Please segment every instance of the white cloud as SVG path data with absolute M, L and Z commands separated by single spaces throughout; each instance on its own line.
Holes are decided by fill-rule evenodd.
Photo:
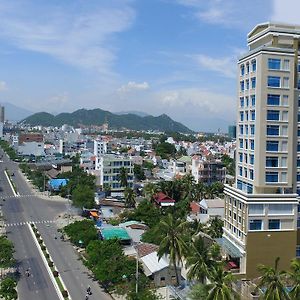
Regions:
M 51 56 L 68 64 L 83 68 L 94 69 L 104 74 L 111 74 L 112 65 L 116 58 L 116 48 L 112 46 L 113 42 L 112 38 L 117 34 L 126 30 L 133 22 L 135 15 L 134 11 L 127 5 L 128 1 L 111 1 L 111 3 L 117 2 L 120 6 L 114 5 L 108 6 L 92 0 L 90 1 L 74 1 L 69 5 L 55 5 L 50 2 L 44 2 L 39 4 L 35 1 L 17 2 L 0 5 L 0 39 L 4 39 L 19 48 L 42 53 Z
M 231 78 L 235 78 L 236 74 L 236 69 L 235 56 L 232 55 L 232 56 L 220 58 L 214 58 L 206 55 L 200 54 L 192 56 L 198 64 L 202 67 L 208 70 L 214 71 L 220 74 L 225 77 Z
M 227 95 L 212 92 L 204 89 L 192 88 L 184 88 L 180 89 L 177 89 L 162 91 L 156 94 L 159 103 L 164 106 L 176 108 L 177 112 L 180 113 L 183 107 L 187 109 L 190 107 L 190 113 L 194 115 L 194 107 L 198 107 L 197 113 L 202 114 L 203 111 L 208 114 L 211 113 L 212 119 L 216 115 L 225 115 L 229 113 L 231 115 L 233 111 L 234 97 Z
M 132 92 L 130 91 L 146 90 L 150 88 L 149 84 L 146 82 L 138 83 L 133 81 L 129 81 L 126 85 L 121 86 L 118 90 L 119 92 L 123 93 Z
M 300 4 L 299 0 L 284 0 L 286 1 L 278 0 L 273 0 L 273 14 L 270 20 L 288 23 L 294 23 L 300 25 L 299 14 L 300 8 Z
M 7 85 L 5 81 L 0 81 L 0 91 L 4 91 L 7 90 Z
M 271 0 L 263 0 L 265 1 L 257 0 L 238 0 L 240 1 L 234 0 L 177 0 L 177 3 L 191 8 L 194 12 L 194 16 L 201 21 L 212 24 L 218 24 L 228 26 L 232 26 L 247 27 L 252 26 L 256 23 L 258 19 L 263 18 L 268 18 L 269 8 Z M 248 11 L 252 8 L 255 9 L 255 16 Z M 248 6 L 251 5 L 251 8 Z

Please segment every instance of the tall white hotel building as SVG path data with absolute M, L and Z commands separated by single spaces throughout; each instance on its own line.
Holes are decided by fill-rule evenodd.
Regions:
M 300 26 L 271 23 L 264 23 L 256 26 L 248 35 L 247 41 L 249 49 L 248 53 L 238 60 L 238 84 L 237 135 L 236 164 L 236 181 L 234 186 L 226 185 L 225 190 L 225 219 L 223 241 L 223 247 L 230 257 L 237 265 L 242 278 L 252 279 L 258 276 L 257 267 L 259 263 L 274 265 L 275 257 L 280 257 L 280 268 L 288 270 L 291 258 L 300 257 L 300 231 L 296 230 L 300 226 L 299 216 L 298 193 L 300 193 L 300 107 L 299 92 L 300 84 L 299 77 L 300 67 L 299 56 Z

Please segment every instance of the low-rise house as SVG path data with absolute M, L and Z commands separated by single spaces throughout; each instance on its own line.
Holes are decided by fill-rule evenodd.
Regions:
M 204 199 L 199 202 L 195 202 L 195 201 L 191 202 L 190 206 L 191 212 L 190 217 L 191 215 L 192 219 L 197 219 L 201 221 L 199 222 L 205 223 L 211 218 L 218 217 L 222 219 L 224 218 L 224 200 L 219 198 L 214 198 L 216 199 Z
M 139 258 L 142 263 L 143 268 L 146 276 L 153 280 L 155 287 L 161 287 L 169 285 L 173 285 L 176 284 L 176 273 L 174 267 L 170 263 L 168 257 L 164 256 L 159 259 L 157 250 Z M 182 273 L 178 266 L 178 274 Z M 181 276 L 179 276 L 179 285 L 181 282 Z
M 171 198 L 165 194 L 161 192 L 159 192 L 153 196 L 153 199 L 156 205 L 160 207 L 164 207 L 173 206 L 175 205 L 175 200 Z

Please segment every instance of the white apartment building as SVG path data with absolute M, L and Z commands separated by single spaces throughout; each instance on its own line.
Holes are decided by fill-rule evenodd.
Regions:
M 99 157 L 99 164 L 100 184 L 103 188 L 105 185 L 109 185 L 112 193 L 120 192 L 124 191 L 125 188 L 120 185 L 119 176 L 121 168 L 125 168 L 127 172 L 128 187 L 133 187 L 133 165 L 130 157 L 126 156 L 117 155 L 111 154 L 107 154 Z
M 99 156 L 106 154 L 111 152 L 111 146 L 109 142 L 101 140 L 94 140 L 94 155 Z
M 300 187 L 300 156 L 299 79 L 299 54 L 300 26 L 270 23 L 258 24 L 248 35 L 247 43 L 250 51 L 238 60 L 238 98 L 237 127 L 236 164 L 236 181 L 234 186 L 225 186 L 225 217 L 223 241 L 223 247 L 226 251 L 230 259 L 236 262 L 243 277 L 251 279 L 258 276 L 257 265 L 261 264 L 274 265 L 275 257 L 280 257 L 280 268 L 288 270 L 292 258 L 300 256 L 300 242 L 297 238 L 298 200 L 297 192 Z

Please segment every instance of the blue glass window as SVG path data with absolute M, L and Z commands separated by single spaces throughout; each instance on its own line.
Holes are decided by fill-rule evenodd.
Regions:
M 239 131 L 242 136 L 243 133 L 243 125 L 239 125 Z
M 244 145 L 245 143 L 245 148 L 247 151 L 248 147 L 248 140 L 245 140 Z
M 246 154 L 244 154 L 244 157 L 245 163 L 248 163 L 248 155 Z
M 250 149 L 253 150 L 254 150 L 254 140 L 250 140 Z
M 240 112 L 240 121 L 244 121 L 244 112 Z
M 298 143 L 297 146 L 297 151 L 300 152 L 300 143 Z
M 249 230 L 262 230 L 262 220 L 250 220 L 249 223 Z
M 297 258 L 300 257 L 300 246 L 296 246 L 296 256 Z M 300 223 L 299 226 L 298 228 L 300 228 Z M 299 221 L 299 220 L 298 219 L 298 221 Z
M 241 153 L 239 153 L 239 162 L 243 162 L 243 154 Z
M 248 127 L 249 126 L 245 125 L 245 134 L 248 135 Z
M 239 139 L 239 145 L 242 150 L 243 147 L 243 139 Z
M 300 137 L 300 128 L 298 128 L 297 132 L 297 136 Z
M 250 134 L 253 135 L 255 134 L 255 126 L 254 125 L 250 125 Z
M 267 120 L 274 120 L 278 121 L 279 119 L 279 111 L 275 110 L 267 110 Z
M 248 96 L 244 97 L 246 98 L 246 107 L 250 106 L 249 105 L 249 97 Z
M 278 157 L 266 157 L 266 167 L 278 167 Z
M 240 107 L 242 107 L 243 109 L 244 105 L 244 97 L 240 97 Z
M 278 172 L 266 172 L 266 182 L 271 182 L 269 183 L 274 182 L 278 182 Z
M 274 105 L 278 106 L 280 103 L 280 95 L 268 94 L 267 99 L 267 105 Z
M 297 161 L 297 167 L 300 167 L 300 158 L 298 156 Z
M 250 85 L 249 84 L 249 80 L 247 78 L 246 83 L 246 90 L 249 90 Z
M 277 230 L 280 229 L 280 220 L 278 219 L 270 219 L 269 222 L 269 229 Z
M 239 167 L 239 175 L 242 176 L 242 167 Z
M 243 65 L 241 65 L 240 69 L 241 73 L 240 71 L 241 76 L 244 76 L 245 72 L 245 66 Z
M 252 66 L 252 72 L 256 72 L 256 60 L 252 60 L 251 62 Z
M 254 163 L 254 155 L 252 154 L 250 154 L 250 164 L 253 165 Z
M 251 79 L 251 88 L 254 89 L 256 88 L 256 78 L 254 77 L 252 78 Z
M 279 148 L 278 145 L 279 147 L 279 142 L 277 141 L 267 141 L 266 148 L 267 151 L 272 151 L 277 152 Z
M 240 84 L 240 90 L 243 91 L 244 91 L 245 87 L 244 89 L 245 85 L 244 87 L 244 81 L 241 81 Z
M 279 126 L 277 125 L 267 125 L 267 135 L 275 136 L 279 136 Z
M 300 113 L 298 113 L 298 122 L 300 122 Z
M 249 171 L 251 181 L 252 180 L 254 179 L 254 172 L 251 168 Z
M 248 62 L 246 65 L 247 73 L 251 72 L 250 71 L 250 66 Z
M 268 76 L 268 87 L 280 87 L 280 77 L 274 76 Z
M 297 172 L 297 180 L 299 183 L 300 179 L 300 172 Z M 298 209 L 299 211 L 299 207 L 298 205 Z
M 253 120 L 254 122 L 255 118 L 255 112 L 253 109 L 251 112 L 251 120 Z
M 255 102 L 256 98 L 255 95 L 251 95 L 251 105 L 254 106 L 255 106 L 255 104 L 256 100 Z
M 281 61 L 282 60 L 278 59 L 269 58 L 268 61 L 268 68 L 271 70 L 280 70 L 280 67 Z

